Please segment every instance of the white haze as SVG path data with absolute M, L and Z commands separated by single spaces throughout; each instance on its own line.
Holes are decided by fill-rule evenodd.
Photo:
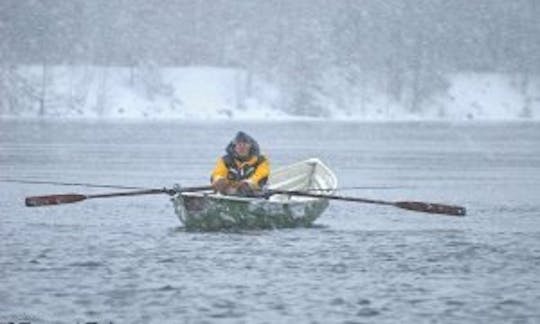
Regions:
M 493 120 L 537 119 L 540 114 L 540 56 L 534 54 L 540 52 L 540 6 L 534 1 L 453 0 L 417 1 L 392 0 L 382 1 L 207 1 L 104 1 L 72 1 L 6 0 L 0 3 L 0 116 L 18 116 L 104 118 L 257 119 L 323 118 L 369 120 L 416 120 L 420 119 L 467 120 Z

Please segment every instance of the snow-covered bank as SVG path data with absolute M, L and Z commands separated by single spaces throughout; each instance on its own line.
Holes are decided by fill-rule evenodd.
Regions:
M 256 77 L 249 77 L 246 72 L 233 69 L 206 67 L 179 67 L 161 68 L 150 66 L 132 68 L 122 67 L 60 66 L 52 67 L 25 66 L 0 70 L 0 115 L 6 117 L 45 117 L 143 119 L 183 119 L 187 120 L 228 119 L 243 120 L 296 119 L 304 117 L 286 112 L 282 107 L 283 97 L 278 87 Z M 526 85 L 517 76 L 483 73 L 456 73 L 445 77 L 449 84 L 444 92 L 431 95 L 422 101 L 422 106 L 412 112 L 408 105 L 390 98 L 381 88 L 367 81 L 361 88 L 346 89 L 339 82 L 326 85 L 326 96 L 320 96 L 319 103 L 325 107 L 325 118 L 343 120 L 540 120 L 540 76 L 531 77 Z
M 202 67 L 176 68 L 159 68 L 148 67 L 142 68 L 70 66 L 53 67 L 45 69 L 35 66 L 19 68 L 8 74 L 4 73 L 4 87 L 11 96 L 3 96 L 0 108 L 1 115 L 8 116 L 35 117 L 35 116 L 81 118 L 128 118 L 132 119 L 149 118 L 166 119 L 170 118 L 189 119 L 250 119 L 287 118 L 285 114 L 268 106 L 274 96 L 269 85 L 262 84 L 262 89 L 255 88 L 258 97 L 246 97 L 245 92 L 246 73 L 237 70 Z

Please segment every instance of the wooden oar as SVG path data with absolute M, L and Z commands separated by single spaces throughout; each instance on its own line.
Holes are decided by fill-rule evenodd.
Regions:
M 397 201 L 397 202 L 360 198 L 354 197 L 335 195 L 316 194 L 300 191 L 273 190 L 269 190 L 268 194 L 272 195 L 275 194 L 280 194 L 328 199 L 366 203 L 384 205 L 388 205 L 408 210 L 420 212 L 458 216 L 466 216 L 466 208 L 461 206 L 449 205 L 436 203 L 432 203 L 413 201 Z
M 25 200 L 25 205 L 29 207 L 35 207 L 53 205 L 72 203 L 95 198 L 104 198 L 126 196 L 146 195 L 155 194 L 167 194 L 172 195 L 184 192 L 193 192 L 213 189 L 211 186 L 200 186 L 198 187 L 190 187 L 180 188 L 180 190 L 163 188 L 161 189 L 152 189 L 136 191 L 110 193 L 89 195 L 77 194 L 64 194 L 28 197 Z

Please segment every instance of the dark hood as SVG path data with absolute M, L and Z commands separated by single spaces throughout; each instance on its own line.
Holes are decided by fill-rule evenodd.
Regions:
M 226 153 L 231 156 L 235 158 L 240 159 L 239 158 L 234 150 L 235 142 L 236 140 L 240 138 L 247 142 L 251 144 L 250 154 L 249 159 L 253 156 L 259 156 L 260 154 L 260 149 L 259 145 L 255 139 L 246 133 L 239 131 L 227 146 L 226 149 Z

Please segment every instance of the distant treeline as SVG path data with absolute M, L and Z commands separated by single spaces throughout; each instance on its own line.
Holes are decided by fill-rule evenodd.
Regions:
M 241 68 L 280 87 L 285 95 L 282 108 L 298 114 L 318 115 L 324 113 L 320 96 L 331 97 L 328 83 L 337 84 L 343 87 L 360 87 L 366 83 L 375 84 L 398 101 L 405 101 L 411 110 L 420 109 L 422 100 L 431 94 L 446 87 L 445 74 L 458 71 L 502 72 L 522 75 L 525 87 L 530 74 L 540 74 L 540 0 L 242 0 L 68 0 L 2 0 L 0 4 L 0 64 L 4 71 L 13 65 L 24 64 L 54 65 L 59 64 L 121 66 L 164 66 L 209 65 Z M 249 77 L 245 87 L 248 95 L 252 87 Z

